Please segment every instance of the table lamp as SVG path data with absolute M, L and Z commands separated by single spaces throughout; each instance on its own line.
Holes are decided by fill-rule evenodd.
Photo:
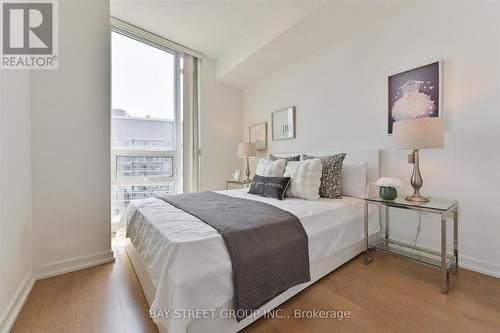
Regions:
M 246 183 L 251 183 L 250 176 L 249 157 L 255 157 L 256 155 L 256 145 L 253 143 L 240 143 L 238 146 L 238 157 L 241 158 L 246 158 L 246 169 L 245 173 L 247 178 L 243 181 Z
M 393 147 L 396 149 L 410 149 L 414 151 L 409 156 L 409 163 L 414 163 L 413 171 L 410 183 L 414 189 L 414 194 L 404 198 L 408 201 L 426 203 L 429 199 L 420 195 L 419 190 L 423 184 L 423 180 L 419 168 L 419 149 L 442 148 L 444 140 L 443 135 L 443 126 L 441 118 L 433 117 L 429 118 L 423 118 L 400 121 L 394 123 L 393 128 Z

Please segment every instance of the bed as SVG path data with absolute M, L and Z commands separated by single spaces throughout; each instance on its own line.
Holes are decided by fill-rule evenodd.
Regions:
M 283 201 L 248 194 L 246 189 L 217 192 L 223 195 L 265 202 L 292 213 L 299 218 L 309 239 L 309 257 L 311 281 L 292 287 L 265 304 L 254 316 L 250 316 L 239 322 L 229 315 L 233 305 L 233 289 L 231 261 L 223 240 L 216 230 L 193 216 L 157 198 L 132 201 L 122 218 L 122 224 L 129 226 L 126 249 L 152 311 L 153 319 L 161 332 L 175 333 L 188 332 L 237 332 L 254 321 L 267 310 L 271 310 L 363 251 L 363 199 L 345 196 L 341 199 L 323 199 L 311 201 L 289 198 Z M 370 184 L 378 177 L 378 150 L 365 150 L 361 151 L 348 151 L 348 161 L 369 161 L 368 180 Z M 369 210 L 369 234 L 375 238 L 379 230 L 379 213 L 375 206 Z

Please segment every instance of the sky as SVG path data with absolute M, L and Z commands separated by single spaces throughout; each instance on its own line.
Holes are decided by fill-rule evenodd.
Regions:
M 145 118 L 148 114 L 151 118 L 174 119 L 174 55 L 117 33 L 112 32 L 112 108 L 125 110 L 132 116 Z

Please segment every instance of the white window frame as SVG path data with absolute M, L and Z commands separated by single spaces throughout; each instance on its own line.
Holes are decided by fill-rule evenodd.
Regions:
M 133 29 L 126 29 L 127 25 L 125 22 L 112 18 L 111 31 L 125 36 L 150 46 L 160 49 L 173 55 L 174 57 L 174 107 L 174 150 L 157 150 L 149 148 L 132 147 L 130 148 L 117 148 L 111 147 L 112 186 L 134 186 L 159 185 L 162 183 L 175 183 L 175 188 L 177 192 L 182 191 L 183 179 L 178 177 L 180 172 L 179 168 L 182 168 L 183 154 L 180 142 L 182 125 L 181 120 L 180 99 L 180 76 L 182 72 L 180 69 L 180 60 L 183 54 L 166 46 L 169 43 L 161 43 L 161 37 L 155 35 L 155 40 L 151 39 L 150 33 L 136 27 Z M 117 177 L 116 162 L 117 156 L 148 156 L 173 157 L 173 176 L 153 176 L 131 177 Z M 120 23 L 117 25 L 112 23 Z
M 112 16 L 110 18 L 110 24 L 113 31 L 128 35 L 132 38 L 138 37 L 142 41 L 152 45 L 157 45 L 157 47 L 161 47 L 181 54 L 186 54 L 190 55 L 199 59 L 203 59 L 203 54 L 199 52 L 174 42 L 156 34 L 152 33 L 134 25 L 119 19 Z

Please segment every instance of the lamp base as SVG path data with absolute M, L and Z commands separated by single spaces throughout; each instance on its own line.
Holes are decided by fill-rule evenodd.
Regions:
M 419 150 L 413 150 L 412 157 L 412 161 L 414 165 L 413 169 L 413 173 L 411 178 L 410 183 L 414 190 L 414 192 L 412 195 L 405 197 L 406 200 L 412 202 L 425 203 L 429 202 L 429 198 L 424 197 L 420 195 L 419 191 L 422 185 L 423 185 L 423 181 L 420 173 L 419 164 Z
M 249 157 L 246 157 L 246 169 L 245 173 L 246 175 L 246 179 L 242 182 L 246 184 L 246 183 L 250 183 L 253 181 L 250 178 L 250 173 L 251 175 L 250 170 L 249 161 Z
M 413 202 L 426 203 L 430 201 L 429 198 L 418 195 L 420 194 L 415 195 L 415 194 L 413 195 L 407 196 L 406 195 L 405 200 Z

